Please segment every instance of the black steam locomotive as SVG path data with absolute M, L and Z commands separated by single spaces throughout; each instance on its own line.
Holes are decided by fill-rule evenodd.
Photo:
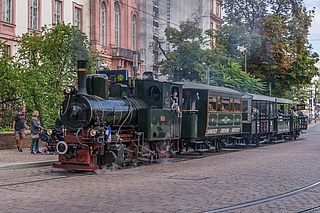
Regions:
M 64 91 L 65 98 L 61 106 L 59 117 L 65 129 L 63 140 L 57 141 L 56 149 L 59 154 L 59 163 L 55 163 L 53 167 L 71 170 L 95 170 L 115 164 L 122 165 L 136 164 L 140 162 L 151 162 L 157 159 L 170 157 L 175 154 L 192 150 L 201 154 L 210 149 L 214 149 L 218 152 L 228 146 L 237 146 L 258 145 L 263 142 L 272 142 L 288 139 L 296 139 L 299 135 L 301 130 L 307 128 L 307 120 L 302 116 L 293 116 L 286 111 L 280 115 L 277 110 L 281 108 L 288 108 L 292 104 L 289 100 L 251 94 L 243 94 L 232 89 L 186 82 L 163 82 L 150 79 L 131 79 L 110 84 L 106 75 L 102 74 L 87 75 L 86 61 L 78 61 L 78 90 L 73 86 L 67 87 Z M 173 105 L 172 92 L 178 94 Z

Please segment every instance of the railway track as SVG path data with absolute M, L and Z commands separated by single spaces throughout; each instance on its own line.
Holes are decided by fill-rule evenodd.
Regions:
M 320 186 L 320 182 L 317 182 L 301 188 L 299 188 L 289 192 L 264 198 L 250 201 L 234 205 L 217 209 L 215 209 L 203 212 L 201 213 L 216 213 L 230 211 L 238 209 L 246 208 L 247 207 L 257 205 L 263 203 L 269 202 L 277 200 L 297 194 L 304 192 L 313 188 L 318 187 Z M 320 210 L 320 206 L 316 206 L 316 207 L 309 208 L 301 211 L 296 212 L 298 213 L 301 213 L 314 212 L 318 210 Z
M 22 185 L 36 183 L 55 180 L 65 179 L 77 177 L 82 176 L 86 176 L 96 174 L 93 172 L 76 172 L 78 173 L 65 171 L 53 172 L 54 171 L 48 172 L 41 172 L 37 171 L 37 173 L 32 173 L 25 175 L 26 174 L 20 175 L 15 175 L 17 174 L 10 176 L 0 177 L 0 188 L 3 187 L 13 186 L 18 185 Z

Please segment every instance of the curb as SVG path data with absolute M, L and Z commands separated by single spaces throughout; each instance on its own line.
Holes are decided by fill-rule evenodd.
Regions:
M 19 163 L 11 164 L 0 166 L 0 172 L 3 171 L 15 170 L 19 169 L 34 168 L 47 166 L 51 166 L 53 163 L 57 162 L 56 160 L 53 160 L 49 161 L 43 161 L 35 162 Z

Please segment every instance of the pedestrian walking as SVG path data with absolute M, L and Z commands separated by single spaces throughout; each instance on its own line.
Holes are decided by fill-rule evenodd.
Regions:
M 31 142 L 30 140 L 30 150 L 31 154 L 40 153 L 39 146 L 40 134 L 42 130 L 42 128 L 40 124 L 39 117 L 39 113 L 38 111 L 34 111 L 32 115 L 32 118 L 30 122 Z
M 16 143 L 18 151 L 21 152 L 23 152 L 22 148 L 23 146 L 24 141 L 26 138 L 25 129 L 26 131 L 27 126 L 25 122 L 26 122 L 26 117 L 25 113 L 26 109 L 25 107 L 21 107 L 18 113 L 16 113 L 13 119 L 13 130 Z

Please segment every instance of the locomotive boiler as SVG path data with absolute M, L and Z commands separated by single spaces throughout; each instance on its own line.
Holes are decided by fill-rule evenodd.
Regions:
M 52 166 L 59 168 L 81 170 L 93 170 L 112 165 L 114 163 L 122 165 L 127 164 L 136 164 L 140 162 L 152 161 L 157 158 L 163 157 L 167 157 L 173 153 L 178 146 L 181 122 L 177 112 L 171 109 L 170 104 L 170 95 L 173 90 L 180 91 L 182 86 L 173 83 L 163 82 L 156 82 L 150 79 L 140 80 L 130 79 L 125 82 L 108 85 L 109 84 L 107 76 L 97 74 L 87 75 L 87 61 L 78 61 L 78 90 L 73 86 L 67 87 L 64 91 L 65 97 L 60 109 L 60 118 L 66 130 L 64 140 L 57 143 L 57 151 L 59 154 L 59 163 L 56 163 Z

